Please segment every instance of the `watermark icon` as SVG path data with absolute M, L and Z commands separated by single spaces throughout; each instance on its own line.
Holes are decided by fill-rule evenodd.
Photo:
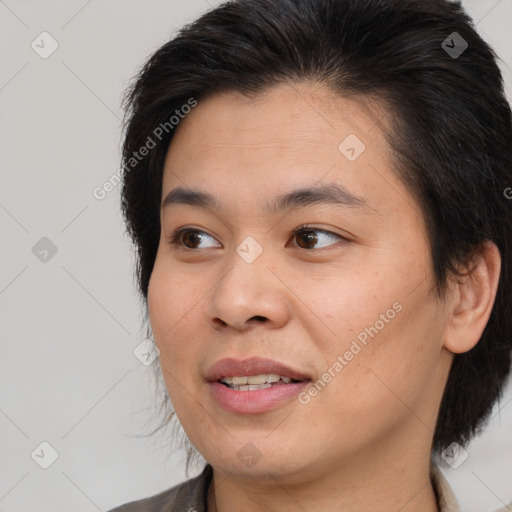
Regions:
M 503 193 L 506 199 L 512 199 L 512 187 L 509 187 L 505 188 Z
M 453 32 L 443 41 L 441 45 L 448 55 L 454 59 L 456 59 L 468 48 L 468 44 L 466 40 L 456 32 Z
M 47 32 L 43 31 L 33 40 L 31 44 L 31 48 L 43 59 L 47 59 L 58 49 L 59 45 L 57 41 Z
M 165 135 L 169 134 L 180 122 L 185 116 L 191 112 L 192 108 L 196 107 L 198 103 L 194 98 L 189 98 L 187 103 L 183 104 L 180 109 L 176 109 L 173 115 L 166 121 L 157 126 L 137 151 L 133 151 L 124 168 L 120 168 L 117 172 L 113 174 L 101 185 L 95 187 L 92 191 L 93 197 L 98 200 L 103 200 L 109 192 L 113 191 L 121 181 L 122 171 L 126 173 L 134 169 L 163 139 Z
M 455 442 L 452 442 L 441 454 L 442 459 L 453 469 L 457 469 L 459 467 L 468 459 L 469 455 L 468 453 L 462 446 Z
M 32 248 L 32 252 L 42 263 L 46 263 L 50 261 L 57 252 L 58 250 L 57 246 L 47 237 L 42 237 Z
M 349 161 L 353 162 L 365 151 L 366 147 L 364 143 L 360 140 L 358 136 L 354 134 L 350 134 L 339 144 L 338 149 Z
M 402 303 L 396 302 L 384 313 L 380 314 L 379 319 L 375 322 L 373 326 L 368 327 L 361 331 L 352 342 L 349 349 L 345 351 L 343 355 L 338 355 L 336 360 L 318 380 L 298 395 L 298 401 L 303 405 L 307 405 L 313 397 L 317 396 L 320 391 L 347 366 L 362 349 L 368 345 L 369 337 L 373 339 L 391 320 L 395 318 L 396 314 L 403 310 Z
M 149 366 L 160 356 L 160 351 L 153 341 L 150 339 L 146 338 L 134 349 L 133 353 L 136 358 L 145 366 Z
M 57 459 L 59 455 L 57 451 L 53 447 L 49 442 L 43 441 L 33 450 L 31 454 L 31 458 L 43 469 L 48 469 Z
M 252 237 L 248 236 L 237 246 L 236 251 L 239 255 L 246 263 L 250 264 L 253 262 L 262 254 L 263 250 L 262 246 Z
M 254 466 L 262 457 L 262 453 L 252 442 L 248 442 L 236 453 L 239 459 L 245 466 L 249 468 Z

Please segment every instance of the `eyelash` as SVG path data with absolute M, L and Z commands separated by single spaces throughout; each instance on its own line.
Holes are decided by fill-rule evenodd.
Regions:
M 181 244 L 181 235 L 188 232 L 193 232 L 207 235 L 212 238 L 212 236 L 202 230 L 186 227 L 182 227 L 173 232 L 168 239 L 168 243 L 178 246 L 181 249 L 189 251 L 197 251 L 200 249 L 193 249 L 185 247 Z M 307 224 L 303 224 L 296 228 L 293 232 L 292 238 L 305 231 L 314 231 L 323 233 L 337 238 L 344 241 L 348 241 L 348 239 L 340 235 L 330 231 L 321 229 Z M 322 250 L 327 251 L 331 250 L 332 246 L 328 246 L 317 250 Z M 303 249 L 306 251 L 315 251 L 315 249 Z

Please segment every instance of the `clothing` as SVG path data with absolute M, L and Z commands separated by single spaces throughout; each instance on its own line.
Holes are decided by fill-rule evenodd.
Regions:
M 151 497 L 125 504 L 108 512 L 207 512 L 207 491 L 213 475 L 213 468 L 208 463 L 201 474 L 158 494 Z M 436 466 L 431 466 L 430 476 L 438 501 L 440 512 L 461 512 L 460 507 L 445 477 Z M 494 512 L 512 512 L 512 503 L 511 505 Z

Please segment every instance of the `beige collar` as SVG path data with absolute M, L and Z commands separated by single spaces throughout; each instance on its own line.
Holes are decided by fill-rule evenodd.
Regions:
M 461 508 L 448 482 L 439 468 L 435 465 L 431 465 L 430 470 L 430 476 L 437 498 L 440 512 L 461 512 Z
M 461 512 L 460 506 L 447 480 L 439 468 L 435 465 L 431 465 L 430 470 L 430 476 L 437 498 L 440 512 Z M 512 512 L 512 503 L 495 511 L 496 512 Z

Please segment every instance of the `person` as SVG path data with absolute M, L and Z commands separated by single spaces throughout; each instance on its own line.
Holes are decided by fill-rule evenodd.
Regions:
M 200 475 L 155 495 L 115 508 L 116 512 L 352 511 L 453 512 L 461 509 L 439 467 L 443 461 L 455 467 L 469 441 L 483 428 L 510 372 L 512 341 L 512 207 L 506 191 L 512 184 L 512 119 L 495 53 L 479 35 L 460 3 L 441 0 L 235 0 L 217 6 L 186 26 L 149 58 L 125 95 L 122 208 L 136 250 L 138 287 L 159 356 L 158 366 L 168 391 L 169 421 L 178 419 L 192 447 L 208 462 Z

